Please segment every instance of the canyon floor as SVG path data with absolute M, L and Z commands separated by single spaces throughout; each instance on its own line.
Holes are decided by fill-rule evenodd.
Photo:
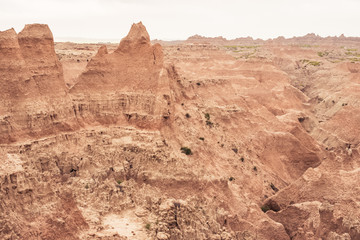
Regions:
M 46 25 L 28 25 L 18 34 L 12 29 L 0 33 L 0 79 L 1 83 L 0 132 L 0 239 L 164 239 L 262 240 L 273 239 L 316 240 L 320 239 L 341 240 L 360 240 L 360 39 L 343 37 L 322 38 L 313 34 L 291 39 L 278 38 L 266 41 L 244 38 L 232 40 L 194 36 L 185 41 L 152 41 L 142 23 L 132 25 L 129 34 L 116 44 L 81 44 L 58 42 L 54 43 L 51 31 Z

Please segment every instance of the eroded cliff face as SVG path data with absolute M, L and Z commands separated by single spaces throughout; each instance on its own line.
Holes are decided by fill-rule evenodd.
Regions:
M 128 124 L 148 129 L 159 129 L 162 123 L 169 119 L 171 101 L 169 80 L 166 69 L 163 63 L 163 55 L 161 47 L 159 44 L 152 45 L 148 34 L 141 22 L 132 26 L 127 36 L 121 40 L 118 48 L 112 53 L 108 53 L 106 46 L 101 47 L 95 57 L 91 59 L 84 72 L 79 78 L 77 83 L 70 90 L 73 102 L 74 110 L 78 119 L 80 124 L 84 125 L 93 124 L 114 124 L 116 123 L 124 125 Z
M 279 47 L 272 50 L 276 56 L 275 64 L 290 76 L 292 84 L 297 87 L 308 96 L 311 107 L 311 114 L 298 118 L 302 126 L 316 141 L 322 144 L 327 154 L 318 168 L 310 168 L 298 179 L 275 195 L 263 202 L 267 208 L 280 211 L 269 211 L 268 215 L 274 220 L 283 224 L 287 232 L 292 239 L 315 239 L 319 238 L 332 239 L 359 239 L 359 189 L 357 185 L 359 173 L 359 144 L 360 140 L 357 126 L 360 121 L 359 110 L 359 85 L 360 81 L 359 66 L 356 59 L 358 44 L 345 47 L 333 48 L 327 46 L 303 51 L 298 47 L 293 47 L 289 50 L 283 50 L 279 53 Z
M 17 35 L 14 30 L 10 30 L 0 33 L 1 43 L 1 90 L 2 99 L 0 141 L 2 143 L 7 143 L 26 138 L 36 138 L 60 132 L 73 130 L 77 128 L 77 123 L 74 116 L 69 97 L 67 95 L 63 77 L 61 65 L 56 56 L 54 49 L 53 37 L 47 25 L 34 24 L 36 25 L 27 25 L 22 32 Z
M 101 46 L 70 89 L 65 87 L 62 67 L 55 54 L 52 34 L 46 25 L 28 25 L 17 35 L 13 29 L 0 33 L 0 80 L 5 85 L 0 90 L 2 97 L 0 143 L 0 238 L 7 239 L 307 239 L 323 238 L 332 239 L 355 239 L 359 237 L 358 182 L 359 140 L 353 129 L 358 117 L 357 85 L 359 78 L 358 64 L 342 64 L 306 67 L 304 61 L 294 60 L 294 56 L 301 58 L 317 55 L 314 51 L 303 52 L 293 46 L 270 46 L 256 47 L 255 58 L 248 59 L 249 46 L 244 52 L 210 44 L 182 44 L 163 48 L 158 44 L 151 44 L 149 35 L 141 22 L 132 26 L 129 33 L 117 47 Z M 333 98 L 318 100 L 324 92 L 332 93 L 340 99 L 331 105 Z M 343 128 L 336 128 L 349 111 L 353 113 Z M 326 80 L 327 72 L 338 69 L 331 83 Z M 352 88 L 336 87 L 342 77 Z M 302 79 L 308 85 L 305 90 L 296 83 Z

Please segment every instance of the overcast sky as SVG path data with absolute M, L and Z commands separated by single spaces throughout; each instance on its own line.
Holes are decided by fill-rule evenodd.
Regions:
M 14 27 L 17 32 L 21 31 L 25 24 L 32 23 L 44 23 L 48 24 L 56 40 L 67 38 L 102 39 L 118 41 L 127 34 L 133 22 L 143 21 L 152 39 L 162 39 L 166 40 L 185 39 L 192 35 L 197 34 L 210 37 L 223 36 L 229 39 L 249 36 L 266 39 L 281 36 L 289 37 L 300 36 L 310 33 L 315 33 L 321 36 L 338 36 L 343 33 L 347 36 L 360 36 L 360 0 L 221 0 L 183 0 L 179 1 L 169 0 L 7 0 L 0 0 L 0 31 Z

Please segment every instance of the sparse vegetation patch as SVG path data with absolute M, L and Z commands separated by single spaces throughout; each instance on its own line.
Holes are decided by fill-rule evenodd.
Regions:
M 204 116 L 206 120 L 206 125 L 210 126 L 211 128 L 213 125 L 213 124 L 210 120 L 210 114 L 209 113 L 205 113 Z
M 181 149 L 180 149 L 182 153 L 186 154 L 187 155 L 192 155 L 192 152 L 190 148 L 186 147 L 181 147 Z
M 266 205 L 262 205 L 264 206 L 261 206 L 261 210 L 265 213 L 270 210 L 270 207 Z
M 210 120 L 210 114 L 209 113 L 205 113 L 204 116 L 206 120 Z
M 270 187 L 276 192 L 277 192 L 280 190 L 276 187 L 275 186 L 272 182 L 270 185 Z
M 308 60 L 309 59 L 303 59 L 299 61 L 301 62 L 306 65 L 304 66 L 306 67 L 308 65 L 316 66 L 320 66 L 321 64 L 321 62 Z
M 330 55 L 329 54 L 329 52 L 325 51 L 321 52 L 318 52 L 318 54 L 317 52 L 318 56 L 322 57 Z

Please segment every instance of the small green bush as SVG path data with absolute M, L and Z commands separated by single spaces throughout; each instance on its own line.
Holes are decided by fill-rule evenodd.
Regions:
M 264 206 L 261 206 L 261 210 L 265 213 L 270 210 L 270 207 L 266 205 L 262 205 Z
M 186 154 L 187 155 L 192 155 L 192 152 L 190 148 L 186 147 L 181 147 L 181 149 L 180 149 L 182 153 Z
M 202 141 L 204 141 L 204 137 L 202 137 L 198 138 Z
M 229 180 L 230 181 L 234 181 L 236 179 L 234 177 L 230 177 Z
M 350 58 L 349 60 L 353 63 L 358 62 L 360 61 L 360 58 Z
M 244 161 L 244 157 L 241 157 L 240 159 L 243 163 Z
M 149 230 L 150 230 L 151 226 L 150 223 L 147 223 L 145 226 L 146 229 Z
M 316 61 L 309 61 L 309 63 L 307 63 L 313 66 L 319 66 L 322 64 L 320 62 Z
M 211 121 L 207 120 L 206 123 L 206 125 L 212 127 L 214 125 Z
M 121 180 L 117 180 L 117 184 L 121 185 L 120 184 L 123 182 Z
M 276 192 L 280 191 L 279 190 L 272 182 L 270 185 L 271 189 L 272 189 Z
M 210 114 L 209 113 L 205 113 L 204 115 L 205 119 L 209 121 L 210 119 Z
M 210 114 L 208 113 L 204 113 L 204 116 L 206 120 L 206 125 L 207 125 L 211 127 L 214 125 L 210 120 Z
M 299 47 L 310 48 L 314 46 L 307 44 L 303 44 L 305 45 L 302 45 Z
M 186 113 L 185 116 L 186 118 L 190 118 L 191 117 L 189 113 Z
M 323 52 L 319 52 L 317 53 L 319 57 L 322 57 L 330 55 L 329 54 L 329 52 L 325 51 Z
M 306 64 L 306 66 L 309 65 L 316 66 L 320 66 L 321 64 L 321 62 L 308 60 L 309 59 L 303 59 L 299 61 L 302 62 L 304 64 Z
M 235 45 L 231 46 L 223 46 L 226 48 L 230 50 L 236 50 L 237 48 L 237 46 Z

